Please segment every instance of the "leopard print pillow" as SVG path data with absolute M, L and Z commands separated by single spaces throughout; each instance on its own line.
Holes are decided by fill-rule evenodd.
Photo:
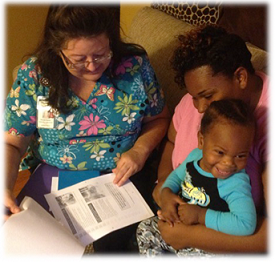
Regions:
M 218 21 L 221 14 L 221 9 L 220 4 L 213 4 L 193 2 L 194 3 L 182 1 L 184 2 L 161 3 L 157 1 L 153 1 L 151 5 L 152 8 L 157 9 L 164 12 L 177 18 L 193 25 L 216 24 Z

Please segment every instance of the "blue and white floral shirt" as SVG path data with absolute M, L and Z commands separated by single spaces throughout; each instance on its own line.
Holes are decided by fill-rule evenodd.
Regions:
M 28 136 L 34 134 L 35 138 L 32 148 L 34 158 L 61 169 L 82 170 L 97 170 L 101 171 L 110 170 L 114 168 L 122 153 L 130 149 L 134 144 L 140 133 L 142 126 L 142 121 L 145 116 L 153 116 L 161 113 L 164 107 L 164 99 L 162 91 L 156 79 L 154 71 L 150 64 L 147 56 L 126 57 L 116 69 L 116 76 L 111 79 L 105 74 L 100 78 L 86 103 L 69 90 L 71 95 L 68 106 L 73 106 L 73 110 L 67 114 L 59 114 L 55 116 L 55 128 L 37 128 L 37 101 L 39 96 L 48 97 L 49 87 L 43 85 L 43 77 L 34 57 L 27 60 L 18 71 L 17 78 L 7 98 L 5 113 L 5 130 L 12 134 L 20 136 Z

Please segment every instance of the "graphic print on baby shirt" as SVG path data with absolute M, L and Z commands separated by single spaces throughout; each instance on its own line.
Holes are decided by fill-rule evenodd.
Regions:
M 182 191 L 182 195 L 186 200 L 190 200 L 186 203 L 191 204 L 193 204 L 198 205 L 204 207 L 208 206 L 208 205 L 210 202 L 210 198 L 206 193 L 204 188 L 202 187 L 195 187 L 192 183 L 192 178 L 189 173 L 187 168 L 186 170 L 186 174 L 185 181 L 182 182 L 181 187 Z
M 185 180 L 182 182 L 181 187 L 182 193 L 181 191 L 181 196 L 185 202 L 189 204 L 193 204 L 219 211 L 225 211 L 223 212 L 229 211 L 226 201 L 221 198 L 219 194 L 218 185 L 217 179 L 213 177 L 207 177 L 199 173 L 194 164 L 194 161 L 186 164 L 186 173 Z

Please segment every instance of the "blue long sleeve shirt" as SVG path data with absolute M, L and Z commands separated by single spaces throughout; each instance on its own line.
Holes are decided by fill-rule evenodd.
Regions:
M 194 149 L 182 164 L 172 172 L 166 180 L 162 188 L 167 187 L 171 189 L 174 193 L 178 193 L 181 189 L 183 198 L 190 204 L 196 204 L 207 209 L 205 220 L 206 227 L 225 233 L 235 235 L 249 235 L 254 233 L 256 226 L 257 219 L 256 216 L 256 211 L 251 192 L 250 180 L 244 169 L 236 173 L 225 179 L 215 178 L 212 174 L 205 171 L 200 168 L 198 163 L 202 156 L 202 151 L 199 149 Z M 198 173 L 195 177 L 193 173 Z

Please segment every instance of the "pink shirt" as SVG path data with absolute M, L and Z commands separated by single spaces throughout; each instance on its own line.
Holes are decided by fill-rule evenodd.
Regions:
M 263 84 L 262 93 L 258 104 L 254 112 L 257 124 L 257 128 L 254 143 L 251 150 L 246 169 L 246 172 L 250 175 L 252 190 L 252 195 L 258 212 L 262 213 L 264 208 L 263 205 L 263 192 L 261 176 L 265 164 L 268 160 L 267 149 L 267 141 L 268 137 L 267 132 L 268 111 L 269 105 L 268 100 L 269 96 L 268 92 L 269 78 L 262 72 L 255 73 L 262 78 Z M 174 169 L 180 165 L 191 151 L 198 146 L 197 133 L 199 129 L 202 114 L 199 114 L 193 104 L 192 97 L 187 93 L 181 100 L 175 109 L 175 112 L 173 116 L 173 123 L 177 134 L 175 140 L 175 145 L 172 156 L 172 163 Z

